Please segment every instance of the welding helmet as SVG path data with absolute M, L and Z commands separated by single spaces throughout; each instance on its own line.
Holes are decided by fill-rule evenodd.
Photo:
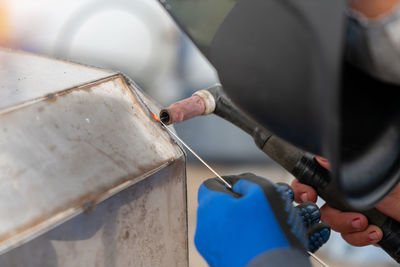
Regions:
M 327 157 L 330 162 L 339 197 L 346 199 L 349 205 L 358 208 L 369 208 L 382 199 L 397 183 L 400 177 L 400 134 L 399 101 L 400 87 L 383 83 L 354 68 L 343 60 L 346 36 L 346 0 L 311 0 L 305 1 L 291 0 L 168 0 L 161 2 L 216 69 L 225 91 L 238 106 L 263 126 L 294 145 L 313 153 Z

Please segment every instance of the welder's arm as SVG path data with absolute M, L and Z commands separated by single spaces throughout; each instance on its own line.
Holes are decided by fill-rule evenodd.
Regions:
M 211 266 L 264 266 L 267 262 L 269 266 L 311 266 L 308 260 L 305 247 L 316 244 L 321 241 L 317 248 L 329 238 L 329 227 L 325 225 L 320 227 L 309 236 L 309 240 L 314 240 L 307 244 L 307 233 L 304 225 L 307 224 L 300 215 L 300 211 L 292 206 L 290 198 L 286 192 L 285 186 L 276 185 L 265 179 L 251 174 L 241 174 L 243 175 L 223 177 L 233 185 L 233 192 L 228 189 L 216 178 L 210 179 L 203 183 L 199 190 L 197 224 L 195 239 L 196 246 L 200 253 Z M 319 217 L 313 215 L 319 213 L 312 206 L 304 209 L 313 211 L 306 218 L 318 217 L 316 221 L 319 221 Z

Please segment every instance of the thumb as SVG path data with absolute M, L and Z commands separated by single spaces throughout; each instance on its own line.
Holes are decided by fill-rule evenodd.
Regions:
M 250 182 L 246 180 L 241 180 L 235 184 L 233 188 L 234 191 L 242 195 L 243 196 L 250 195 L 254 193 L 261 192 L 262 194 L 262 190 L 261 187 L 254 183 Z
M 315 156 L 315 160 L 323 167 L 328 170 L 331 170 L 329 161 L 327 159 L 320 156 Z

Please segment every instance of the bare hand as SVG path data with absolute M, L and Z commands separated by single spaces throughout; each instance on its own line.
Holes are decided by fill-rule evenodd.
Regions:
M 342 212 L 325 204 L 321 209 L 321 221 L 328 223 L 334 231 L 341 233 L 343 239 L 353 246 L 364 246 L 378 243 L 382 238 L 383 234 L 380 228 L 374 225 L 369 225 L 367 219 L 363 214 L 355 212 Z M 400 221 L 400 185 L 395 188 L 396 189 L 375 207 L 380 211 L 398 221 Z M 317 198 L 317 192 L 311 187 L 301 183 L 296 179 L 292 182 L 292 186 L 295 196 L 295 201 L 301 203 L 308 201 L 316 202 Z M 329 163 L 324 159 L 320 157 L 316 157 L 316 159 L 320 164 L 322 166 L 329 169 Z

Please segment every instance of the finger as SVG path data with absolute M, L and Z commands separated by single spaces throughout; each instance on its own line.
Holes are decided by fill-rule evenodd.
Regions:
M 317 223 L 319 224 L 314 224 L 312 227 L 307 230 L 308 240 L 308 250 L 313 253 L 319 249 L 323 244 L 327 242 L 330 236 L 330 227 L 328 224 L 324 223 Z
M 240 175 L 234 175 L 226 176 L 222 176 L 226 182 L 227 181 L 230 185 L 234 186 L 239 180 L 243 178 L 244 177 L 242 176 L 246 174 L 242 174 Z
M 214 197 L 221 194 L 232 195 L 232 192 L 226 188 L 224 184 L 216 178 L 213 178 L 206 180 L 200 187 L 198 191 L 198 203 Z
M 257 184 L 247 180 L 240 180 L 234 185 L 233 190 L 237 193 L 243 196 L 243 197 L 259 191 L 263 193 L 262 188 Z
M 380 228 L 374 225 L 369 225 L 366 230 L 360 232 L 356 232 L 352 233 L 342 234 L 343 239 L 350 244 L 354 246 L 364 246 L 378 243 L 382 238 L 383 234 Z
M 258 191 L 263 192 L 266 196 L 269 192 L 273 192 L 277 193 L 278 189 L 274 183 L 267 179 L 250 173 L 246 173 L 248 174 L 243 174 L 239 175 L 240 179 L 233 187 L 233 191 L 234 191 L 239 194 L 244 196 L 249 195 L 255 193 L 256 195 Z M 284 198 L 287 199 L 286 195 Z
M 328 160 L 325 158 L 319 156 L 315 156 L 316 161 L 323 167 L 327 169 L 328 170 L 332 169 L 330 168 L 330 164 Z
M 294 194 L 293 190 L 287 183 L 279 182 L 280 183 L 276 183 L 277 188 L 278 192 L 285 194 L 292 203 L 294 200 Z
M 315 203 L 311 202 L 306 202 L 296 206 L 296 208 L 299 212 L 300 216 L 302 217 L 304 226 L 307 228 L 314 224 L 318 223 L 320 220 L 320 215 L 321 215 L 318 207 Z
M 316 202 L 317 200 L 317 194 L 315 190 L 310 186 L 300 183 L 298 179 L 294 179 L 291 184 L 291 186 L 294 192 L 294 198 L 295 202 L 300 203 L 306 202 L 307 201 Z
M 383 213 L 398 221 L 400 221 L 400 213 L 398 212 L 400 209 L 400 185 L 398 185 L 391 193 L 376 206 L 377 209 Z
M 330 206 L 326 204 L 320 209 L 321 215 L 321 221 L 325 222 L 329 224 L 333 230 L 344 234 L 363 231 L 367 229 L 368 225 L 368 220 L 363 214 L 354 212 L 342 212 L 336 209 L 330 207 Z

